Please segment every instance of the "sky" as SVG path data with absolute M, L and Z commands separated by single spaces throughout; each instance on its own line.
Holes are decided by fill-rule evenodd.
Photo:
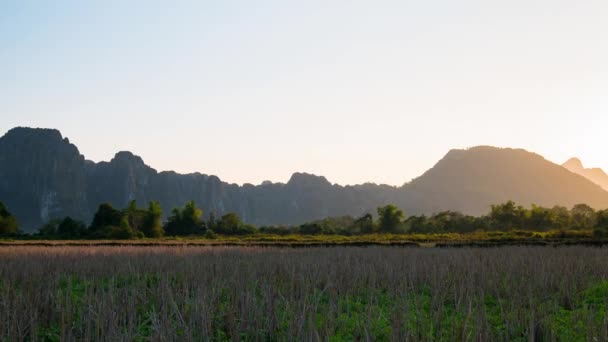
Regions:
M 156 169 L 213 174 L 228 182 L 257 184 L 265 180 L 286 182 L 294 171 L 325 175 L 331 183 L 350 184 L 370 182 L 400 185 L 422 174 L 452 149 L 484 145 L 524 148 L 559 163 L 577 155 L 586 165 L 608 169 L 608 1 L 525 0 L 331 1 L 229 1 L 93 1 L 56 1 L 3 0 L 0 9 L 0 135 L 15 126 L 58 128 L 89 159 L 96 161 L 110 160 L 117 151 L 130 150 Z

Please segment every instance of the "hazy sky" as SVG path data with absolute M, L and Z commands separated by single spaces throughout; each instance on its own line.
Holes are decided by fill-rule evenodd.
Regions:
M 109 160 L 119 150 L 131 150 L 156 169 L 215 174 L 229 182 L 287 181 L 293 172 L 302 171 L 325 175 L 332 183 L 349 184 L 371 181 L 400 185 L 427 170 L 450 149 L 482 145 L 526 148 L 559 163 L 576 154 L 589 166 L 608 167 L 608 0 L 414 1 L 227 1 L 45 1 L 5 0 L 0 2 L 0 133 L 16 126 L 52 127 L 62 130 L 89 160 Z

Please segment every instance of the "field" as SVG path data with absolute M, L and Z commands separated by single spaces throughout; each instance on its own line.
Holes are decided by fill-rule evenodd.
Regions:
M 468 341 L 547 340 L 580 341 L 608 339 L 608 249 L 582 246 L 546 247 L 453 248 L 365 247 L 302 248 L 206 246 L 4 246 L 0 248 L 0 341 L 40 341 L 87 340 L 127 341 L 213 340 L 270 341 L 312 340 L 347 341 L 355 340 Z
M 249 235 L 234 235 L 226 236 L 218 235 L 211 239 L 200 236 L 185 237 L 146 238 L 127 240 L 89 240 L 85 239 L 75 240 L 63 240 L 59 239 L 41 240 L 35 236 L 30 237 L 24 236 L 17 239 L 0 239 L 0 246 L 20 246 L 24 245 L 35 246 L 258 246 L 262 247 L 283 246 L 293 247 L 332 246 L 419 246 L 423 247 L 462 246 L 495 246 L 516 245 L 551 246 L 574 245 L 601 246 L 608 245 L 608 239 L 595 237 L 592 230 L 551 230 L 542 232 L 518 230 L 510 231 L 479 231 L 468 233 L 380 234 L 354 235 L 312 235 L 296 234 L 282 235 L 257 233 Z

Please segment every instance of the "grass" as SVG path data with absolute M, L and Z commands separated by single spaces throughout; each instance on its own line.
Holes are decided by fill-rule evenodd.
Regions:
M 203 237 L 184 237 L 180 238 L 170 237 L 158 239 L 114 240 L 40 240 L 35 238 L 27 239 L 0 239 L 0 246 L 21 245 L 59 246 L 66 245 L 90 245 L 109 246 L 113 245 L 154 246 L 180 246 L 184 245 L 205 246 L 307 246 L 352 245 L 358 246 L 373 245 L 389 245 L 431 247 L 438 246 L 465 246 L 526 245 L 548 245 L 577 244 L 601 246 L 608 244 L 608 240 L 594 238 L 592 231 L 562 230 L 553 230 L 544 232 L 524 231 L 479 231 L 468 233 L 404 234 L 375 234 L 346 236 L 342 235 L 305 235 L 293 234 L 289 235 L 257 234 L 238 236 L 223 236 L 219 235 L 211 239 Z
M 133 341 L 180 340 L 189 341 L 280 341 L 303 340 L 343 341 L 364 340 L 388 341 L 399 340 L 424 341 L 535 340 L 579 341 L 608 340 L 608 249 L 578 246 L 562 247 L 521 247 L 441 249 L 386 247 L 381 246 L 289 249 L 268 247 L 154 246 L 3 246 L 0 252 L 0 341 L 128 340 Z

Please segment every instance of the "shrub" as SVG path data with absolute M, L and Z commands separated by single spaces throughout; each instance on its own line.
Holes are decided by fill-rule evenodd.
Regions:
M 9 212 L 2 202 L 0 202 L 0 236 L 2 235 L 6 236 L 15 235 L 19 233 L 18 224 L 16 218 Z

